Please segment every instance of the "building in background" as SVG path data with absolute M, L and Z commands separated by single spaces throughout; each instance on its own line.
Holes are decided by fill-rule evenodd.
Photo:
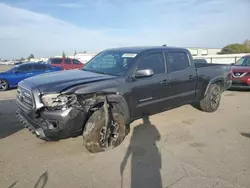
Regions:
M 200 48 L 196 47 L 198 48 L 187 48 L 193 56 L 205 56 L 216 55 L 220 54 L 218 53 L 221 52 L 222 48 Z
M 73 58 L 77 59 L 83 63 L 84 64 L 85 64 L 97 54 L 98 53 L 92 53 L 82 52 L 78 52 L 80 53 L 76 53 L 73 57 Z
M 73 54 L 75 55 L 69 55 L 71 56 L 66 55 L 66 57 L 79 60 L 80 61 L 84 64 L 85 64 L 97 54 L 97 53 L 80 52 L 79 52 L 77 53 Z M 59 58 L 63 57 L 61 56 L 55 56 L 53 57 Z

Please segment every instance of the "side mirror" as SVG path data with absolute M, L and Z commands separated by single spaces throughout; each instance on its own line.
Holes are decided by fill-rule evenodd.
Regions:
M 235 65 L 235 63 L 231 63 L 231 66 Z
M 134 77 L 136 78 L 149 77 L 153 75 L 154 73 L 152 69 L 143 69 L 141 70 L 137 70 L 135 73 Z

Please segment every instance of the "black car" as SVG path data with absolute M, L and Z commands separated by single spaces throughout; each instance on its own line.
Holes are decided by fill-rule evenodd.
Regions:
M 18 105 L 17 114 L 18 119 L 33 133 L 38 137 L 44 140 L 55 140 L 81 135 L 82 133 L 86 148 L 91 152 L 100 152 L 110 148 L 118 146 L 129 132 L 129 124 L 134 120 L 187 104 L 196 104 L 205 112 L 215 112 L 220 105 L 221 95 L 231 84 L 230 66 L 224 65 L 203 64 L 198 67 L 194 64 L 193 59 L 189 51 L 182 48 L 160 47 L 128 47 L 124 48 L 109 49 L 101 52 L 91 60 L 80 70 L 72 70 L 55 73 L 51 73 L 27 79 L 19 83 L 18 87 L 17 104 Z

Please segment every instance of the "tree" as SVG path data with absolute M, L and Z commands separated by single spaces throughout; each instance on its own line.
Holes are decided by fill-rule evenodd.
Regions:
M 244 44 L 240 44 L 236 43 L 237 44 L 230 44 L 226 46 L 221 50 L 221 54 L 228 54 L 243 53 L 250 53 L 250 48 Z
M 30 59 L 34 59 L 35 58 L 33 54 L 30 54 L 27 59 L 30 60 Z
M 62 58 L 66 58 L 66 56 L 64 52 L 62 54 Z
M 243 44 L 247 47 L 250 48 L 250 40 L 246 39 Z

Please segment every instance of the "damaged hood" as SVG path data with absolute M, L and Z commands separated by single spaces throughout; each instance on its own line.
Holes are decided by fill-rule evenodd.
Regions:
M 232 66 L 233 73 L 234 72 L 250 72 L 250 66 Z
M 91 72 L 82 70 L 68 70 L 66 71 L 62 71 L 45 74 L 40 75 L 26 79 L 25 78 L 24 82 L 29 82 L 31 83 L 39 89 L 41 93 L 47 93 L 60 92 L 73 86 L 82 85 L 80 84 L 85 84 L 107 80 L 117 78 L 117 76 L 108 75 Z

